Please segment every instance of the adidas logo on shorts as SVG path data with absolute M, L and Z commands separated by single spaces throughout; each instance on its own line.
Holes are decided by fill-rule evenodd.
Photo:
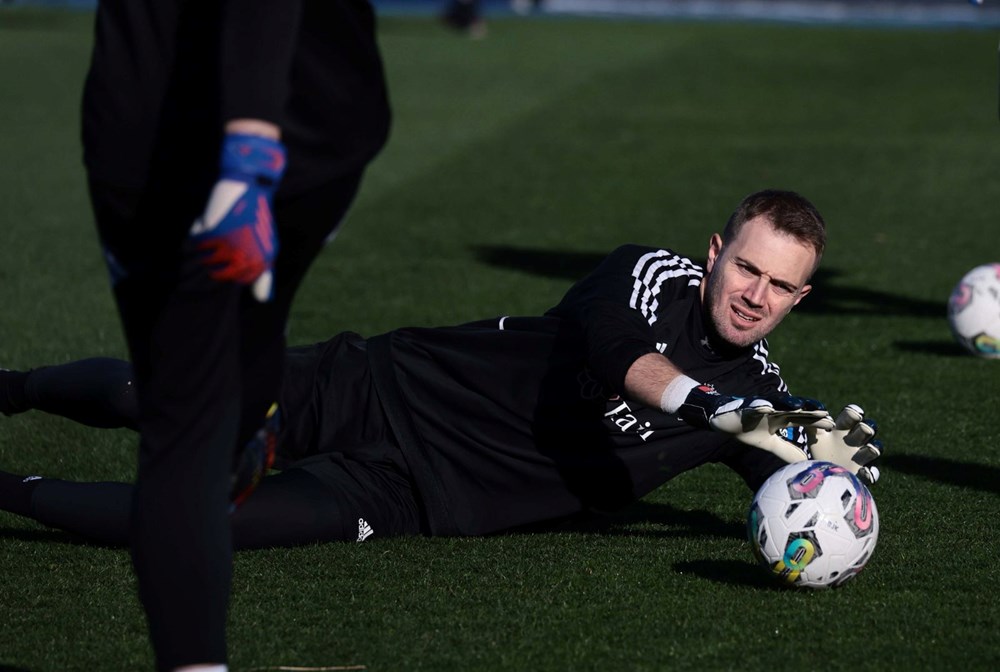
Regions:
M 358 533 L 357 542 L 359 543 L 365 541 L 368 537 L 372 536 L 374 532 L 372 528 L 363 518 L 359 518 L 358 523 Z

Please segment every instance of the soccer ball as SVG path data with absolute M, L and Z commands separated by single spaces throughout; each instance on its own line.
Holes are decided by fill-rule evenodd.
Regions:
M 785 466 L 773 474 L 760 488 L 752 501 L 748 516 L 748 536 L 756 559 L 784 584 L 800 587 L 821 588 L 840 586 L 860 572 L 871 557 L 877 542 L 879 526 L 876 505 L 868 489 L 853 473 L 832 463 L 819 461 L 804 461 Z
M 976 267 L 967 273 L 955 287 L 948 300 L 948 319 L 953 335 L 962 346 L 977 356 L 988 358 L 1000 358 L 1000 263 L 993 263 Z

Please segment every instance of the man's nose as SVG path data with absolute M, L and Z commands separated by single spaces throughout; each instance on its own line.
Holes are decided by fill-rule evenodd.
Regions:
M 769 284 L 769 280 L 765 276 L 760 276 L 745 289 L 743 296 L 744 300 L 752 307 L 760 307 L 764 305 L 765 299 Z

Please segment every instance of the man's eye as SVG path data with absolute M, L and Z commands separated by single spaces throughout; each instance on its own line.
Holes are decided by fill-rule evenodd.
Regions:
M 794 289 L 788 286 L 782 285 L 773 285 L 774 289 L 777 294 L 786 296 L 794 293 Z

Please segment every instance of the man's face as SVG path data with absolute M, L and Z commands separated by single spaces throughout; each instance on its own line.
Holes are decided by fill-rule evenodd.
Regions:
M 734 239 L 724 242 L 719 234 L 712 235 L 708 256 L 706 281 L 702 285 L 702 299 L 718 336 L 731 345 L 742 347 L 748 346 L 765 337 L 811 289 L 807 282 L 816 261 L 816 254 L 812 246 L 784 233 L 776 231 L 765 217 L 757 217 L 745 223 Z

